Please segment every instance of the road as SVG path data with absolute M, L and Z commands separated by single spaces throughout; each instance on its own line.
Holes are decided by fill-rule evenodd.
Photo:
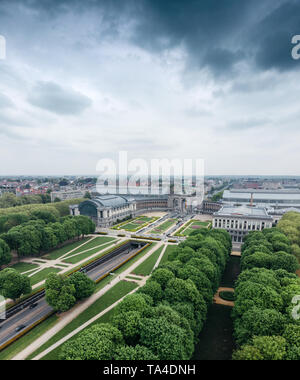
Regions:
M 15 330 L 17 326 L 24 325 L 26 329 L 31 326 L 42 318 L 53 312 L 53 310 L 47 303 L 44 297 L 39 300 L 37 306 L 31 310 L 28 306 L 8 319 L 0 323 L 0 347 L 5 343 L 19 334 L 21 332 L 16 332 Z M 111 272 L 112 270 L 130 257 L 134 255 L 140 248 L 130 249 L 130 254 L 128 249 L 124 252 L 122 252 L 96 267 L 92 269 L 86 273 L 88 277 L 95 281 L 100 278 L 106 274 Z

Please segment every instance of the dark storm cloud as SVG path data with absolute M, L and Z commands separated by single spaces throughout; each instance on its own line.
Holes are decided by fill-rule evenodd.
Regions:
M 144 8 L 141 12 L 134 39 L 139 46 L 158 51 L 162 51 L 180 45 L 185 47 L 189 57 L 189 62 L 200 68 L 207 67 L 216 75 L 223 74 L 229 74 L 239 62 L 244 60 L 262 70 L 266 70 L 274 68 L 280 70 L 289 70 L 298 69 L 300 65 L 291 58 L 291 39 L 293 35 L 300 34 L 300 2 L 295 0 L 270 0 L 252 1 L 230 0 L 226 1 L 214 0 L 191 1 L 171 0 L 143 0 Z
M 260 70 L 266 70 L 274 68 L 280 70 L 289 70 L 299 68 L 300 64 L 291 59 L 291 39 L 293 35 L 300 34 L 300 4 L 298 0 L 151 0 L 23 0 L 3 0 L 3 4 L 20 3 L 35 10 L 43 18 L 61 17 L 65 13 L 71 12 L 79 15 L 84 11 L 90 10 L 95 14 L 99 13 L 99 25 L 105 23 L 105 32 L 101 34 L 101 38 L 120 35 L 119 25 L 126 25 L 131 21 L 133 22 L 131 38 L 131 42 L 148 51 L 159 54 L 171 48 L 182 47 L 187 53 L 186 69 L 195 69 L 209 68 L 214 75 L 219 76 L 223 74 L 227 75 L 234 71 L 238 63 L 245 62 Z M 86 26 L 78 24 L 82 29 Z
M 293 36 L 300 33 L 300 2 L 291 0 L 285 2 L 262 20 L 257 26 L 255 31 L 252 35 L 251 43 L 256 49 L 255 59 L 258 66 L 263 70 L 273 68 L 280 70 L 290 70 L 300 67 L 299 62 L 292 59 L 291 54 L 292 47 L 291 42 Z
M 86 96 L 78 92 L 71 90 L 64 89 L 58 85 L 52 82 L 40 82 L 36 84 L 29 97 L 28 101 L 33 105 L 57 114 L 64 115 L 77 115 L 84 111 L 88 107 L 92 104 L 92 101 Z

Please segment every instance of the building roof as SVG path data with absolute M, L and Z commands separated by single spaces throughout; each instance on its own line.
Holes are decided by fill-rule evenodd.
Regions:
M 259 200 L 268 202 L 269 201 L 279 202 L 282 201 L 287 201 L 296 202 L 300 204 L 300 192 L 290 191 L 256 191 L 250 192 L 233 190 L 235 191 L 225 190 L 223 194 L 223 200 L 250 200 L 253 193 L 253 198 L 254 202 Z
M 235 217 L 233 216 L 240 217 L 262 218 L 265 219 L 272 219 L 272 217 L 268 215 L 268 214 L 265 208 L 253 207 L 248 206 L 244 205 L 240 206 L 236 206 L 224 205 L 220 210 L 215 213 L 214 212 L 214 216 L 228 216 Z
M 131 197 L 129 197 L 114 195 L 102 195 L 96 197 L 91 200 L 90 201 L 97 205 L 99 207 L 109 207 L 107 208 L 121 207 L 130 203 L 135 200 Z

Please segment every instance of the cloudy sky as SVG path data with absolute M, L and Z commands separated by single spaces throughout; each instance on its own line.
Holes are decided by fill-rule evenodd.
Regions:
M 1 174 L 95 174 L 98 159 L 116 157 L 119 151 L 127 150 L 130 158 L 204 158 L 206 174 L 275 174 L 300 175 L 300 62 L 291 58 L 292 36 L 300 33 L 300 1 L 294 0 L 86 0 L 0 0 L 0 34 L 6 38 L 6 60 L 0 60 L 0 102 Z

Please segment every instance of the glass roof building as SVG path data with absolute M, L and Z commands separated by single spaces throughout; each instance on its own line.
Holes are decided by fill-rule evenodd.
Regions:
M 291 190 L 287 191 L 281 190 L 276 191 L 260 190 L 254 190 L 250 192 L 241 190 L 225 190 L 223 194 L 223 198 L 222 200 L 223 204 L 249 204 L 251 203 L 260 207 L 273 208 L 287 208 L 291 207 L 300 209 L 300 192 Z

